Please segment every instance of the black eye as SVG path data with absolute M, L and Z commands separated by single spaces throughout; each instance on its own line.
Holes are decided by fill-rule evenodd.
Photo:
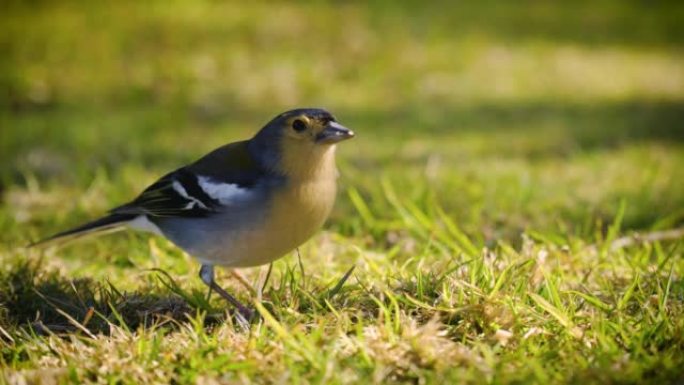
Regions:
M 297 119 L 293 121 L 292 126 L 295 131 L 300 132 L 304 131 L 307 128 L 305 123 L 301 120 Z

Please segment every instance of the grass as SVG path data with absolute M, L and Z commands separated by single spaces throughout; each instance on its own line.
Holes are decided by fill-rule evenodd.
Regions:
M 460 4 L 260 3 L 241 4 L 204 2 L 81 4 L 74 2 L 8 2 L 0 18 L 0 261 L 0 383 L 464 383 L 679 383 L 684 381 L 684 265 L 681 229 L 684 225 L 684 53 L 679 28 L 684 8 L 678 4 L 600 1 L 557 4 L 531 1 L 521 5 L 486 1 Z M 324 231 L 292 254 L 276 262 L 260 297 L 223 273 L 221 284 L 258 309 L 262 319 L 246 330 L 236 323 L 219 297 L 206 301 L 196 262 L 162 239 L 126 232 L 56 250 L 23 250 L 28 242 L 93 217 L 130 198 L 159 176 L 221 144 L 250 135 L 271 116 L 285 109 L 311 105 L 328 107 L 359 136 L 339 148 L 340 188 L 337 205 Z M 263 285 L 266 267 L 243 272 L 256 288 Z

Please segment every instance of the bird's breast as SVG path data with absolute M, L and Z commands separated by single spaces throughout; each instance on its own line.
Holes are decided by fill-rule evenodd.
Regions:
M 281 190 L 274 193 L 268 226 L 274 243 L 283 244 L 288 251 L 304 242 L 320 229 L 329 215 L 334 204 L 336 193 L 336 184 L 334 178 L 294 183 L 286 186 Z
M 220 239 L 215 242 L 216 247 L 195 254 L 207 263 L 235 267 L 249 267 L 269 263 L 283 256 L 305 242 L 321 228 L 331 211 L 335 200 L 336 188 L 335 178 L 325 179 L 319 179 L 300 182 L 289 182 L 272 192 L 261 218 L 246 226 L 231 230 L 221 235 L 217 234 Z

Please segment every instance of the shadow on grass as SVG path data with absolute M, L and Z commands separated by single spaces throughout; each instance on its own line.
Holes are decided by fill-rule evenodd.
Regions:
M 66 335 L 74 333 L 111 334 L 113 324 L 129 331 L 160 326 L 176 327 L 183 323 L 194 322 L 196 314 L 203 313 L 202 319 L 205 327 L 231 321 L 226 318 L 226 310 L 234 311 L 214 294 L 219 306 L 214 308 L 206 298 L 206 292 L 199 290 L 187 292 L 178 286 L 166 272 L 155 271 L 162 288 L 151 287 L 133 292 L 121 292 L 111 284 L 103 284 L 87 279 L 70 280 L 56 271 L 45 268 L 40 261 L 19 260 L 13 263 L 0 273 L 0 342 L 6 330 L 11 334 L 25 330 L 41 335 L 49 334 Z M 299 275 L 303 268 L 296 266 L 288 267 L 278 280 L 265 291 L 261 305 L 278 320 L 283 315 L 280 309 L 294 309 L 299 313 L 315 314 L 321 312 L 328 313 L 330 304 L 342 304 L 348 300 L 350 288 L 345 285 L 355 269 L 353 264 L 341 278 L 322 284 Z M 291 295 L 298 292 L 303 295 Z
M 681 128 L 681 123 L 684 119 L 684 103 L 677 101 L 630 100 L 632 101 L 594 104 L 533 102 L 515 102 L 467 106 L 444 103 L 433 103 L 428 106 L 410 105 L 391 111 L 373 110 L 351 112 L 343 114 L 350 116 L 359 127 L 371 127 L 371 133 L 400 135 L 406 137 L 415 137 L 440 135 L 455 136 L 470 134 L 488 136 L 504 133 L 514 133 L 519 136 L 532 135 L 539 138 L 542 143 L 544 139 L 565 138 L 568 146 L 582 151 L 614 148 L 632 142 L 646 141 L 670 143 L 684 143 L 684 132 Z M 527 148 L 519 148 L 524 156 Z M 556 150 L 547 155 L 557 154 Z
M 399 2 L 391 7 L 375 8 L 379 15 L 381 11 L 384 18 L 401 17 L 409 26 L 420 32 L 420 26 L 429 25 L 457 36 L 462 35 L 476 35 L 493 36 L 500 40 L 514 43 L 521 40 L 530 40 L 537 41 L 542 37 L 557 44 L 579 44 L 589 46 L 614 45 L 635 47 L 672 46 L 680 46 L 683 41 L 682 35 L 675 32 L 683 11 L 681 3 L 664 1 L 646 3 L 635 1 L 623 1 L 604 0 L 591 2 L 553 3 L 534 1 L 527 1 L 511 3 L 486 1 L 456 3 L 446 7 L 438 3 L 430 5 L 419 2 Z
M 652 142 L 678 145 L 684 142 L 684 130 L 680 127 L 684 117 L 684 103 L 679 101 L 631 100 L 620 102 L 592 104 L 533 101 L 481 104 L 471 106 L 445 102 L 429 103 L 408 102 L 402 106 L 391 109 L 345 110 L 335 111 L 341 120 L 358 131 L 360 140 L 369 141 L 376 135 L 390 146 L 411 138 L 458 139 L 465 135 L 482 137 L 490 143 L 484 150 L 495 154 L 538 158 L 566 156 L 579 152 L 608 150 L 636 142 Z M 29 170 L 40 178 L 73 178 L 72 164 L 96 164 L 108 170 L 118 170 L 122 164 L 137 163 L 150 168 L 166 168 L 194 160 L 201 152 L 179 151 L 177 139 L 161 143 L 159 138 L 183 138 L 191 126 L 202 126 L 208 131 L 220 129 L 221 123 L 238 121 L 245 126 L 251 126 L 272 114 L 272 110 L 251 110 L 235 108 L 228 103 L 209 123 L 187 111 L 189 106 L 179 105 L 175 110 L 186 112 L 188 124 L 170 124 L 166 112 L 174 110 L 174 106 L 147 104 L 114 107 L 108 115 L 121 117 L 101 127 L 96 124 L 104 113 L 67 108 L 15 116 L 13 131 L 0 146 L 0 178 L 9 184 L 21 179 L 24 171 Z M 225 132 L 226 142 L 244 137 L 247 133 Z M 106 141 L 101 140 L 100 128 L 110 133 Z M 212 147 L 202 145 L 202 152 Z
M 141 327 L 146 328 L 156 325 L 175 324 L 188 321 L 188 316 L 205 309 L 199 304 L 170 291 L 152 292 L 139 291 L 131 293 L 118 291 L 112 284 L 104 285 L 88 279 L 69 280 L 55 271 L 47 271 L 40 262 L 20 261 L 0 273 L 0 326 L 7 330 L 29 329 L 38 334 L 67 334 L 77 332 L 85 327 L 92 334 L 110 334 L 112 324 L 130 330 L 135 330 Z M 217 315 L 205 318 L 206 324 L 214 324 L 220 319 Z

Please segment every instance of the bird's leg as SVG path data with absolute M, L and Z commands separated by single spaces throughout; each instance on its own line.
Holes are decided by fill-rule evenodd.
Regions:
M 257 292 L 258 299 L 261 303 L 263 291 L 265 290 L 272 272 L 273 264 L 273 262 L 271 262 L 266 273 L 266 275 L 262 281 L 261 279 L 261 284 L 258 288 L 258 294 Z
M 209 285 L 207 293 L 205 298 L 207 302 L 209 302 L 211 297 L 212 291 L 211 285 L 210 287 Z
M 211 265 L 202 264 L 199 275 L 202 281 L 212 290 L 216 292 L 227 301 L 236 308 L 239 313 L 248 321 L 253 317 L 253 312 L 241 303 L 235 298 L 217 284 L 214 279 L 214 267 Z

